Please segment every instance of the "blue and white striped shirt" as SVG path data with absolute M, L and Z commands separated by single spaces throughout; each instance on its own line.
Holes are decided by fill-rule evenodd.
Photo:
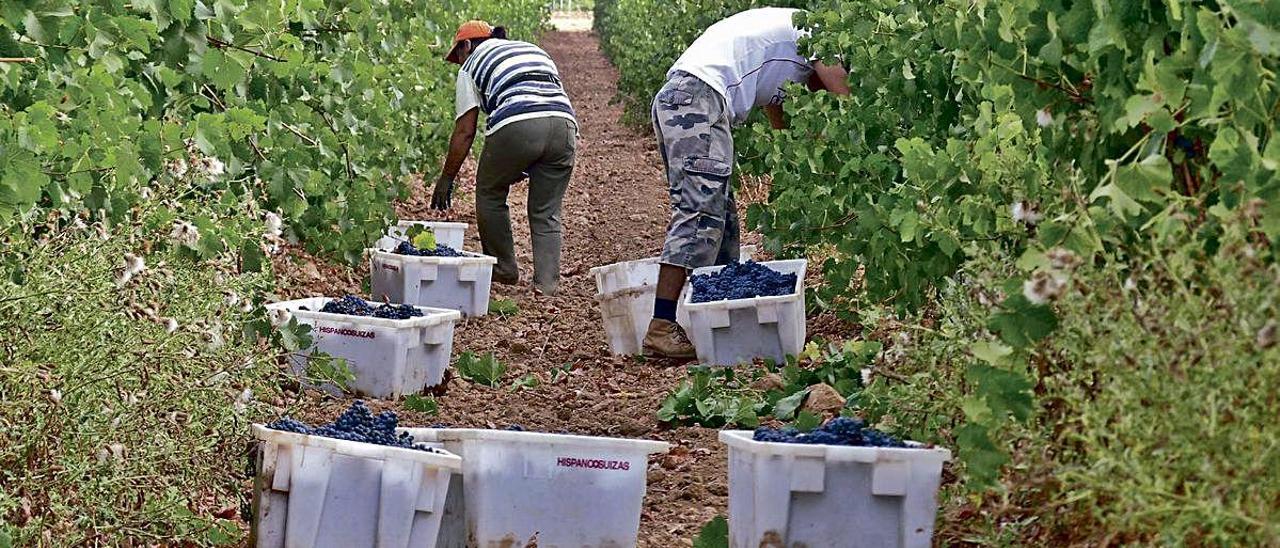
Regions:
M 487 116 L 486 135 L 490 135 L 510 123 L 522 120 L 545 117 L 563 117 L 576 122 L 572 105 L 560 82 L 557 68 L 549 55 L 535 45 L 524 42 L 490 38 L 480 44 L 463 65 L 459 72 L 457 84 L 457 118 L 474 108 L 480 108 Z

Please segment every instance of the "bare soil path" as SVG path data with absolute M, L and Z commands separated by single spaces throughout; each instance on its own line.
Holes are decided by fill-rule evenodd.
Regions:
M 512 317 L 486 316 L 458 325 L 454 352 L 494 352 L 509 368 L 503 385 L 532 374 L 540 383 L 533 389 L 488 388 L 454 379 L 439 399 L 439 416 L 417 414 L 394 402 L 371 402 L 372 407 L 396 409 L 406 425 L 448 425 L 504 428 L 515 423 L 529 430 L 665 440 L 675 446 L 669 454 L 656 456 L 651 463 L 640 534 L 640 546 L 657 547 L 689 545 L 703 523 L 727 510 L 726 456 L 714 430 L 698 428 L 663 429 L 654 416 L 663 396 L 685 376 L 684 366 L 610 356 L 594 297 L 595 287 L 590 267 L 652 256 L 660 251 L 668 210 L 660 160 L 652 135 L 620 125 L 621 107 L 610 104 L 618 74 L 599 50 L 594 35 L 582 32 L 552 32 L 540 42 L 558 64 L 581 123 L 575 173 L 565 198 L 562 293 L 552 298 L 536 296 L 526 283 L 532 277 L 524 185 L 515 186 L 510 200 L 522 278 L 520 287 L 494 285 L 494 298 L 514 299 L 521 311 Z M 288 296 L 359 294 L 367 272 L 297 256 L 280 264 Z M 467 249 L 480 249 L 474 223 L 472 166 L 460 178 L 461 196 L 456 196 L 453 210 L 444 214 L 428 210 L 429 193 L 418 187 L 410 200 L 398 206 L 401 219 L 470 221 Z M 347 402 L 309 393 L 302 396 L 303 415 L 314 420 L 332 419 Z M 551 381 L 551 369 L 569 364 L 570 373 Z

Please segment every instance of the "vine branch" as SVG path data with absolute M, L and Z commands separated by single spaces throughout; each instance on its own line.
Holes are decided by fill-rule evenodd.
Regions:
M 254 55 L 258 57 L 278 62 L 285 62 L 284 59 L 268 54 L 264 52 L 251 49 L 217 39 L 211 36 L 206 36 L 208 43 L 213 46 L 220 49 L 233 49 Z

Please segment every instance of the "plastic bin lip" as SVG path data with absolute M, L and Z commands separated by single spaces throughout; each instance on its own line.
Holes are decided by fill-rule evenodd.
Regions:
M 768 304 L 792 301 L 798 296 L 803 295 L 804 274 L 807 267 L 807 260 L 803 259 L 789 260 L 757 261 L 761 264 L 768 266 L 785 264 L 799 266 L 795 271 L 797 278 L 793 292 L 787 295 L 767 296 L 739 299 L 723 300 L 697 303 L 693 302 L 693 291 L 691 287 L 682 304 L 687 310 L 732 309 L 753 307 L 759 304 Z M 688 276 L 713 273 L 723 269 L 724 265 L 696 268 Z
M 376 248 L 368 248 L 370 255 L 383 260 L 393 259 L 403 263 L 411 262 L 450 265 L 485 264 L 496 264 L 496 258 L 477 253 L 461 250 L 463 257 L 444 257 L 404 255 Z
M 797 457 L 820 457 L 828 460 L 860 462 L 874 462 L 880 460 L 912 460 L 939 459 L 944 462 L 952 459 L 950 450 L 943 448 L 895 448 L 799 444 L 772 442 L 761 442 L 753 440 L 754 432 L 745 430 L 724 430 L 719 433 L 719 440 L 732 448 L 743 450 L 753 453 Z
M 344 322 L 361 325 L 394 328 L 409 328 L 430 327 L 460 320 L 462 316 L 461 312 L 454 310 L 417 306 L 415 308 L 424 312 L 424 316 L 401 320 L 329 313 L 319 311 L 326 303 L 335 299 L 328 297 L 313 297 L 266 304 L 265 308 L 269 311 L 278 310 L 287 310 L 296 317 L 310 319 Z M 312 310 L 298 310 L 305 306 Z
M 551 443 L 573 445 L 583 449 L 594 449 L 628 451 L 642 451 L 646 454 L 663 453 L 670 449 L 670 444 L 662 441 L 587 436 L 581 435 L 466 428 L 401 428 L 416 439 L 420 438 L 437 442 L 453 442 L 473 440 L 524 443 Z
M 442 221 L 412 220 L 399 220 L 397 223 L 397 227 L 411 227 L 417 225 L 423 225 L 429 228 L 439 227 L 440 228 L 468 228 L 468 223 L 464 222 Z
M 271 429 L 262 424 L 251 424 L 252 431 L 256 439 L 296 446 L 315 447 L 328 449 L 342 455 L 383 460 L 388 459 L 407 460 L 455 470 L 462 470 L 462 458 L 441 448 L 433 447 L 433 452 L 365 443 Z

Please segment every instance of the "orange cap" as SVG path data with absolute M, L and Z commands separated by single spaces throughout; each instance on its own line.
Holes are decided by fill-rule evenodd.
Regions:
M 457 63 L 457 47 L 460 42 L 467 40 L 479 38 L 487 38 L 492 36 L 492 28 L 487 22 L 478 20 L 474 20 L 462 23 L 455 34 L 454 45 L 446 57 L 446 60 Z

